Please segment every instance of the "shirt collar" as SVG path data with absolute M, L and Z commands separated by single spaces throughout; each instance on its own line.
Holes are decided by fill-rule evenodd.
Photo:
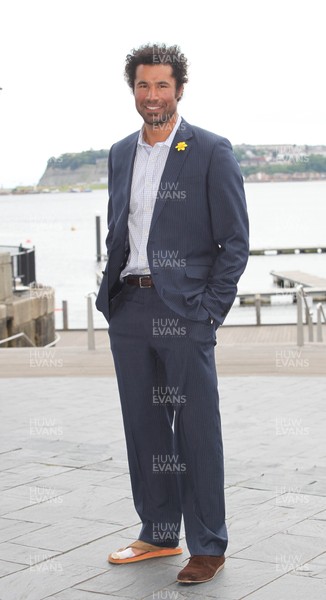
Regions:
M 180 115 L 179 115 L 176 122 L 174 127 L 170 134 L 166 140 L 162 142 L 158 142 L 154 145 L 159 145 L 163 146 L 164 145 L 170 148 L 175 135 L 178 128 L 179 128 L 182 119 Z M 143 127 L 142 127 L 139 133 L 138 140 L 138 145 L 146 147 L 153 148 L 148 143 L 144 141 L 143 136 Z

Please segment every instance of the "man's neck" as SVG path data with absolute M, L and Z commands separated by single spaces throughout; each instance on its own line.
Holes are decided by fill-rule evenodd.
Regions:
M 144 123 L 143 130 L 143 138 L 146 143 L 152 146 L 159 142 L 164 142 L 168 138 L 172 131 L 176 123 L 178 118 L 178 114 L 176 112 L 168 121 L 151 125 L 151 124 Z

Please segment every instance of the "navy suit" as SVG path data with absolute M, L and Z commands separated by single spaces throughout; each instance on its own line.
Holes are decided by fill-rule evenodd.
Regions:
M 157 194 L 147 245 L 147 255 L 154 288 L 140 290 L 119 281 L 129 253 L 128 234 L 128 217 L 133 166 L 138 137 L 138 132 L 113 145 L 109 157 L 108 259 L 96 303 L 109 323 L 109 331 L 119 387 L 135 507 L 142 521 L 140 539 L 157 545 L 177 546 L 182 514 L 184 518 L 187 543 L 191 554 L 223 555 L 227 544 L 225 521 L 223 477 L 223 453 L 214 352 L 216 328 L 221 325 L 235 298 L 238 281 L 246 265 L 248 257 L 248 221 L 242 176 L 228 140 L 182 121 L 171 146 Z
M 228 140 L 199 128 L 190 126 L 183 119 L 170 151 L 162 177 L 152 220 L 147 249 L 148 261 L 157 292 L 164 302 L 179 315 L 195 320 L 204 320 L 210 315 L 217 325 L 221 324 L 233 303 L 237 289 L 237 283 L 246 265 L 248 256 L 248 222 L 242 176 Z M 128 230 L 127 225 L 133 164 L 138 136 L 136 132 L 111 147 L 109 162 L 109 188 L 110 198 L 108 216 L 109 233 L 107 239 L 108 262 L 98 296 L 97 306 L 109 321 L 109 299 L 116 290 L 120 274 L 128 256 Z M 180 267 L 165 268 L 164 251 L 177 252 Z M 181 140 L 187 143 L 185 150 L 178 151 L 175 147 Z M 155 258 L 161 254 L 164 258 L 158 262 Z

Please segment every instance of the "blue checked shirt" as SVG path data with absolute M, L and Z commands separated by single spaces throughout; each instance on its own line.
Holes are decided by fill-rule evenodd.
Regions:
M 152 147 L 143 140 L 143 130 L 140 131 L 138 140 L 133 172 L 128 222 L 130 252 L 127 263 L 120 276 L 121 279 L 127 275 L 132 274 L 150 274 L 147 256 L 147 246 L 150 227 L 156 198 L 161 178 L 163 173 L 170 148 L 177 130 L 181 122 L 181 118 L 179 115 L 176 123 L 169 137 L 163 142 L 158 142 Z

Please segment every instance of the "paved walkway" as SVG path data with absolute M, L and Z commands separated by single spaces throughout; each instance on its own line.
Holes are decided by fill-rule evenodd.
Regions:
M 234 362 L 232 376 L 219 376 L 225 450 L 227 518 L 230 539 L 225 569 L 210 583 L 183 587 L 175 581 L 177 573 L 186 563 L 188 552 L 182 535 L 183 555 L 131 565 L 109 565 L 106 561 L 107 553 L 137 538 L 140 526 L 132 501 L 119 401 L 115 378 L 107 376 L 103 365 L 109 366 L 107 349 L 90 352 L 82 347 L 61 347 L 66 352 L 80 359 L 79 372 L 68 365 L 26 366 L 26 360 L 36 360 L 27 349 L 0 351 L 2 374 L 7 359 L 9 376 L 1 378 L 0 484 L 1 490 L 0 539 L 0 600 L 141 600 L 187 599 L 192 600 L 216 598 L 220 600 L 326 600 L 326 475 L 325 418 L 326 377 L 314 375 L 313 357 L 324 350 L 325 344 L 305 346 L 300 356 L 295 344 L 269 343 L 243 345 L 244 355 L 270 346 L 270 365 L 274 375 L 251 375 L 252 364 L 249 359 L 243 376 L 233 376 L 240 371 Z M 95 361 L 90 376 L 80 372 L 92 355 L 101 363 L 101 376 L 95 374 Z M 221 345 L 221 355 L 230 350 L 228 368 L 237 355 L 240 344 Z M 60 361 L 58 348 L 53 358 L 43 356 L 43 360 Z
M 317 376 L 326 374 L 326 324 L 323 343 L 307 343 L 301 348 L 296 347 L 296 326 L 288 325 L 279 325 L 275 326 L 263 326 L 221 327 L 218 333 L 218 342 L 216 348 L 216 362 L 220 376 L 247 375 Z M 0 377 L 55 377 L 70 376 L 103 377 L 115 375 L 112 357 L 110 350 L 107 330 L 96 330 L 96 351 L 87 351 L 87 331 L 83 330 L 65 332 L 59 331 L 61 338 L 57 346 L 49 349 L 37 348 L 0 348 Z M 305 327 L 305 337 L 308 332 Z

